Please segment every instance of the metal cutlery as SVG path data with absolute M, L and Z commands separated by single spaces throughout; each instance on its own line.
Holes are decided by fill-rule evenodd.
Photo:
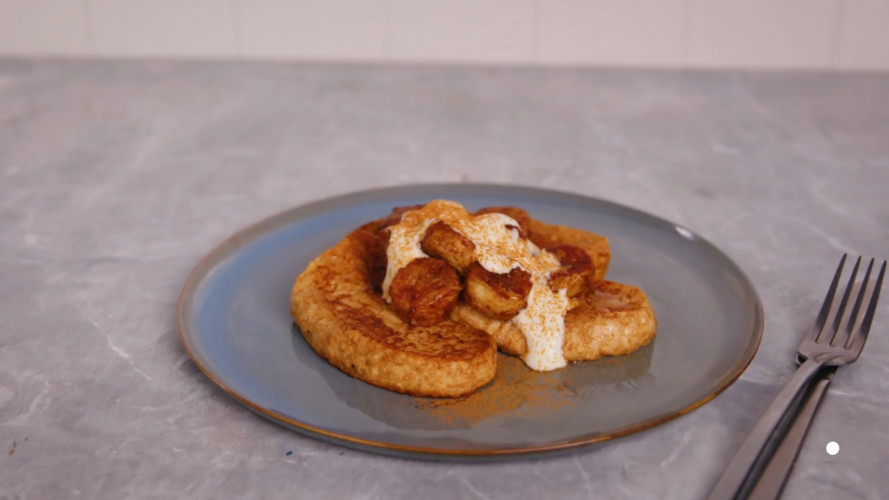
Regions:
M 764 467 L 761 475 L 751 490 L 749 497 L 759 499 L 775 499 L 780 496 L 806 435 L 828 386 L 832 380 L 836 371 L 836 367 L 825 367 L 812 379 L 811 386 L 791 424 L 777 448 Z M 760 457 L 766 459 L 770 457 Z
M 798 369 L 780 392 L 743 443 L 714 487 L 708 498 L 713 499 L 725 499 L 744 498 L 748 496 L 772 454 L 780 443 L 782 432 L 789 427 L 789 420 L 800 403 L 802 394 L 818 371 L 824 367 L 838 367 L 854 362 L 861 353 L 872 323 L 887 265 L 884 260 L 875 281 L 871 279 L 875 261 L 871 259 L 861 283 L 856 284 L 862 260 L 860 256 L 856 261 L 844 291 L 838 296 L 836 292 L 848 258 L 844 254 L 837 269 L 814 325 L 800 344 L 797 357 Z

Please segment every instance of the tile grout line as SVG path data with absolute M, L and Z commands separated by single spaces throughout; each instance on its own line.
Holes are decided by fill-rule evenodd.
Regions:
M 532 50 L 530 63 L 536 65 L 542 65 L 540 50 L 541 29 L 540 12 L 540 0 L 532 0 Z

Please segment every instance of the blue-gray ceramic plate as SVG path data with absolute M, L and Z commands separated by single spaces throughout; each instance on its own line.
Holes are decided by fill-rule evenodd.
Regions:
M 446 459 L 489 459 L 552 452 L 611 439 L 655 426 L 705 404 L 732 383 L 752 360 L 761 339 L 763 320 L 761 301 L 746 275 L 721 251 L 689 230 L 653 216 L 609 202 L 566 193 L 521 187 L 458 184 L 406 186 L 362 192 L 316 202 L 281 213 L 236 233 L 204 258 L 186 281 L 178 306 L 178 322 L 183 344 L 201 370 L 223 390 L 259 414 L 296 431 L 354 448 L 396 455 Z M 471 210 L 490 205 L 523 207 L 539 220 L 585 229 L 608 236 L 613 253 L 608 279 L 637 286 L 648 293 L 660 325 L 653 343 L 628 356 L 579 363 L 548 373 L 532 372 L 516 359 L 500 354 L 495 382 L 463 399 L 434 399 L 405 396 L 380 389 L 343 374 L 313 352 L 294 325 L 289 312 L 289 296 L 294 279 L 314 257 L 361 224 L 387 214 L 393 206 L 422 203 L 432 199 L 454 199 Z

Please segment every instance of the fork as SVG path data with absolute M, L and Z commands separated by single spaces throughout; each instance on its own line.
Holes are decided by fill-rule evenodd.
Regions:
M 816 373 L 824 366 L 841 366 L 854 362 L 860 355 L 870 329 L 886 270 L 887 262 L 883 261 L 879 274 L 875 281 L 870 280 L 875 261 L 871 259 L 860 286 L 855 286 L 862 259 L 858 257 L 841 298 L 836 293 L 847 259 L 845 254 L 841 259 L 814 325 L 800 344 L 797 357 L 798 369 L 780 392 L 743 443 L 725 470 L 708 497 L 714 500 L 746 498 L 767 461 L 762 458 L 768 458 L 779 442 L 794 408 L 799 404 L 801 394 Z M 850 308 L 850 299 L 855 300 Z M 853 295 L 855 287 L 858 293 Z

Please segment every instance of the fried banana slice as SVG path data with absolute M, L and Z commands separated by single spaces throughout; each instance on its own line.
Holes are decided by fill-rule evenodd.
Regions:
M 442 260 L 431 258 L 420 258 L 412 261 L 397 272 L 389 289 L 392 307 L 400 318 L 412 325 L 423 326 L 431 326 L 447 318 L 457 303 L 462 287 L 460 279 L 455 270 Z
M 469 269 L 466 278 L 466 286 L 464 297 L 467 304 L 492 317 L 505 320 L 510 319 L 527 306 L 527 299 L 532 287 L 531 274 L 519 268 L 514 268 L 508 273 L 499 274 L 488 271 L 478 263 L 474 263 Z
M 441 258 L 463 276 L 475 260 L 475 245 L 472 241 L 461 234 L 442 221 L 434 223 L 429 227 L 420 243 L 422 251 L 431 257 Z
M 548 284 L 551 290 L 556 291 L 566 289 L 567 297 L 576 297 L 585 293 L 589 288 L 589 280 L 594 274 L 594 269 L 591 258 L 588 253 L 578 246 L 565 244 L 544 249 L 554 255 L 559 261 L 561 268 L 551 274 Z
M 370 282 L 368 265 L 378 223 L 371 223 L 352 232 L 336 245 L 317 257 L 296 280 L 291 295 L 291 312 L 302 334 L 313 349 L 334 366 L 347 374 L 379 387 L 415 396 L 454 397 L 470 393 L 490 382 L 496 374 L 496 346 L 486 333 L 474 327 L 446 319 L 431 326 L 413 326 L 400 319 L 374 290 Z

